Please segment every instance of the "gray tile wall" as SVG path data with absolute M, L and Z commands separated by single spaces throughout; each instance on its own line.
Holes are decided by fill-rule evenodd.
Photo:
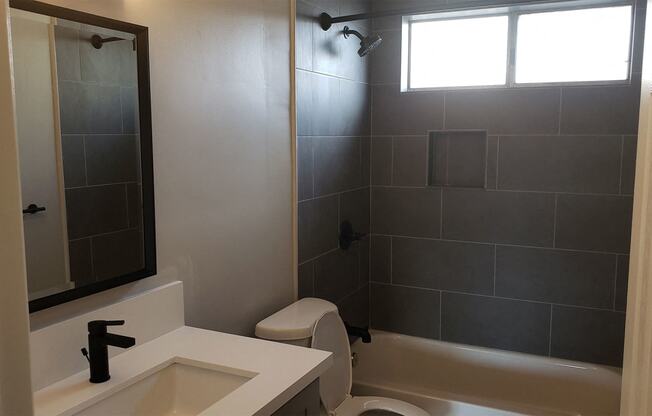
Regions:
M 373 28 L 385 39 L 382 45 L 372 56 L 371 81 L 372 85 L 370 301 L 371 324 L 374 328 L 442 340 L 618 366 L 622 364 L 623 339 L 640 80 L 644 2 L 638 2 L 636 25 L 634 72 L 632 86 L 581 86 L 505 89 L 485 89 L 400 93 L 400 18 L 374 19 Z M 427 186 L 427 131 L 446 130 L 483 130 L 488 133 L 487 190 Z M 408 1 L 376 0 L 375 9 L 441 4 L 474 3 L 466 0 L 412 0 Z M 460 150 L 458 164 L 470 163 Z
M 95 32 L 89 27 L 65 22 L 55 28 L 63 155 L 71 277 L 76 284 L 81 285 L 143 269 L 142 213 L 137 105 L 136 54 L 130 41 L 107 43 L 98 51 L 88 41 Z
M 317 296 L 336 303 L 344 320 L 354 325 L 367 326 L 369 319 L 369 239 L 354 243 L 348 251 L 340 250 L 338 241 L 340 222 L 350 219 L 356 231 L 366 233 L 370 231 L 370 151 L 371 115 L 370 58 L 361 58 L 356 54 L 360 43 L 353 38 L 345 39 L 341 34 L 342 24 L 325 33 L 314 20 L 321 12 L 327 11 L 333 15 L 365 12 L 371 10 L 370 2 L 361 0 L 298 0 L 297 5 L 296 77 L 297 81 L 299 232 L 299 297 Z M 350 23 L 351 27 L 366 34 L 372 29 L 369 21 Z

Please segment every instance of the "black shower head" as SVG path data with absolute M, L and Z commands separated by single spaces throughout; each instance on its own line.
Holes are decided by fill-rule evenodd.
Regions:
M 365 37 L 362 34 L 355 30 L 350 29 L 348 26 L 345 26 L 343 32 L 345 38 L 347 38 L 351 35 L 357 36 L 360 40 L 360 49 L 358 50 L 358 54 L 361 58 L 365 56 L 377 48 L 382 42 L 382 39 L 378 34 Z

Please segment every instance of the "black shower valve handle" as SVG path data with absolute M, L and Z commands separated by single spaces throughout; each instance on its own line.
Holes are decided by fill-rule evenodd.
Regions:
M 340 229 L 340 235 L 339 240 L 340 244 L 340 248 L 347 251 L 354 241 L 359 241 L 363 239 L 367 234 L 355 232 L 353 226 L 351 222 L 347 220 L 342 222 Z

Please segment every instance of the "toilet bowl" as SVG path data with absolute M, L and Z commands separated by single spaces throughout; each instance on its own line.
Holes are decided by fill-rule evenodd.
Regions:
M 335 305 L 322 299 L 304 298 L 260 322 L 256 327 L 256 336 L 262 338 L 315 348 L 333 353 L 333 366 L 320 377 L 320 396 L 325 413 L 331 416 L 431 416 L 424 410 L 403 401 L 380 397 L 352 397 L 350 393 L 352 384 L 351 352 L 347 332 Z

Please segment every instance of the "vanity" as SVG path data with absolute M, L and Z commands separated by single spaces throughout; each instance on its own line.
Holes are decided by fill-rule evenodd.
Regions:
M 85 371 L 74 375 L 35 392 L 35 414 L 44 416 L 65 415 L 93 416 L 118 415 L 285 415 L 319 415 L 319 395 L 317 378 L 331 365 L 330 353 L 286 345 L 184 326 L 147 343 L 114 357 L 111 361 L 112 379 L 102 384 L 91 384 Z
M 102 308 L 32 332 L 33 381 L 35 385 L 34 405 L 36 416 L 177 415 L 260 415 L 291 416 L 320 415 L 318 377 L 332 365 L 331 353 L 252 338 L 184 326 L 183 305 L 183 286 L 181 282 L 173 282 Z M 110 348 L 111 357 L 109 361 L 110 380 L 100 383 L 90 383 L 88 366 L 76 347 L 86 345 L 86 323 L 101 317 L 116 317 L 124 320 L 127 325 L 111 327 L 112 332 L 136 337 L 136 346 L 126 350 Z

